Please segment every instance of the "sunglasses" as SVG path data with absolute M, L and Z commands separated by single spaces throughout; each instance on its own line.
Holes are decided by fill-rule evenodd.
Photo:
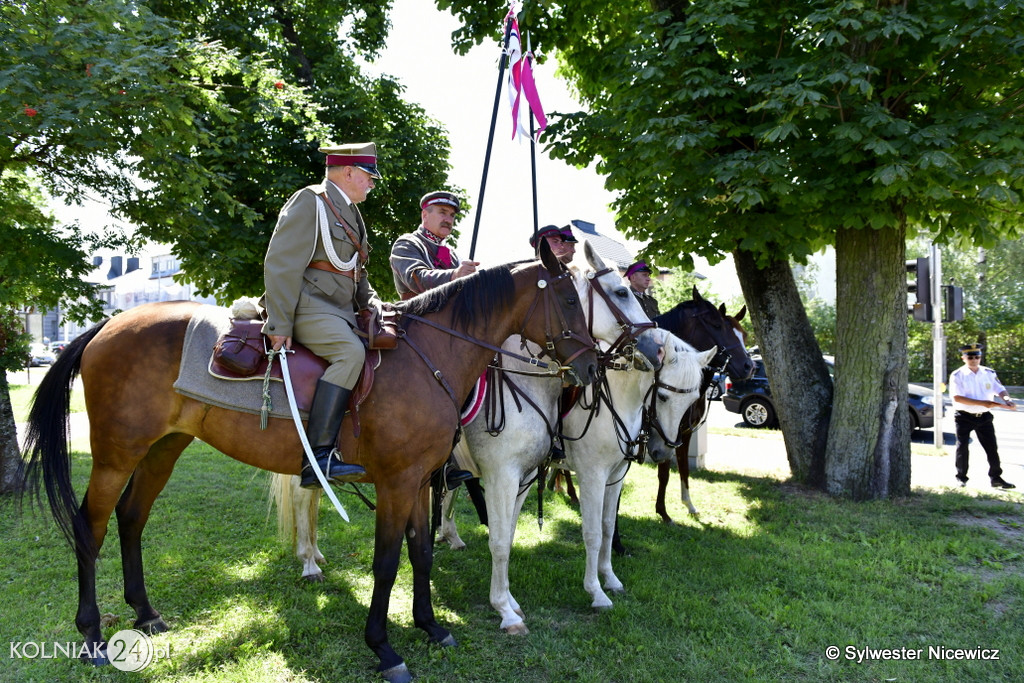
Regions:
M 980 358 L 982 354 L 978 353 L 965 353 L 964 357 L 971 359 L 969 358 Z

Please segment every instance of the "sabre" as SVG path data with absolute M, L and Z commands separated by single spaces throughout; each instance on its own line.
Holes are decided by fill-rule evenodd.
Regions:
M 287 358 L 287 354 L 295 352 L 283 347 L 279 349 L 283 379 L 290 410 L 306 456 L 314 471 L 321 486 L 329 499 L 339 514 L 346 522 L 350 521 L 346 512 L 327 481 L 314 456 L 303 426 L 295 397 L 290 375 Z

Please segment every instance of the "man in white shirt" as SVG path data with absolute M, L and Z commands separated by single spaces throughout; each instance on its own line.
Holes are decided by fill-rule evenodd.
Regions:
M 949 381 L 949 392 L 954 404 L 957 445 L 955 464 L 957 472 L 956 477 L 960 486 L 966 486 L 969 461 L 968 447 L 971 431 L 975 432 L 988 458 L 990 482 L 993 488 L 1014 489 L 1014 485 L 1003 480 L 991 410 L 994 406 L 1016 411 L 1016 406 L 992 369 L 981 365 L 982 344 L 973 343 L 960 347 L 964 366 L 951 373 Z

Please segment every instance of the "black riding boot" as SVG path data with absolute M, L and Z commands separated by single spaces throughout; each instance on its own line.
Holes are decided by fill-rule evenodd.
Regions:
M 320 470 L 328 481 L 339 482 L 355 481 L 365 475 L 365 469 L 359 465 L 346 463 L 341 460 L 341 455 L 335 447 L 342 422 L 352 391 L 318 379 L 306 431 L 309 442 Z M 304 488 L 319 488 L 321 483 L 304 453 L 300 485 Z
M 446 484 L 448 490 L 452 490 L 460 485 L 464 481 L 474 478 L 469 471 L 458 469 L 455 458 L 453 453 L 443 467 Z

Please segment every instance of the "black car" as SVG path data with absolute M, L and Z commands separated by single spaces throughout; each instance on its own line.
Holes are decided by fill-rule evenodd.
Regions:
M 721 400 L 726 410 L 740 414 L 746 424 L 752 427 L 777 427 L 776 411 L 763 361 L 760 357 L 754 357 L 755 369 L 753 376 L 748 380 L 734 383 L 726 382 L 726 391 Z M 911 384 L 908 387 L 908 401 L 911 419 L 911 428 L 915 430 L 932 427 L 934 423 L 933 398 L 932 389 Z M 831 376 L 834 371 L 834 360 L 826 355 L 825 360 Z

